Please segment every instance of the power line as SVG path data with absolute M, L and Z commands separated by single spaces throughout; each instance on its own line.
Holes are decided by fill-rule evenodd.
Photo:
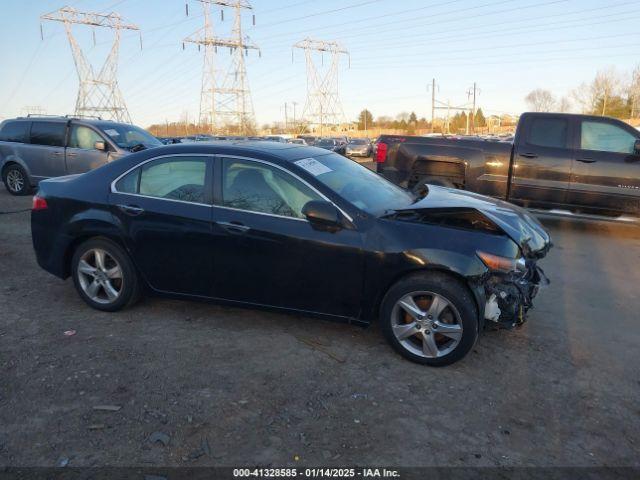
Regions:
M 300 20 L 313 17 L 320 15 L 323 15 L 360 7 L 363 6 L 379 2 L 385 0 L 368 0 L 355 4 L 349 5 L 335 9 L 319 12 L 298 17 L 286 19 L 280 21 L 269 23 L 265 25 L 262 25 L 262 27 L 269 27 L 282 24 Z

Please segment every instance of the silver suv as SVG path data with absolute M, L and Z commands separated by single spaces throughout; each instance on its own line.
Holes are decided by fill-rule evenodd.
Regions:
M 5 121 L 0 124 L 0 173 L 7 190 L 14 195 L 28 194 L 41 180 L 52 177 L 83 173 L 129 153 L 148 148 L 162 145 L 160 141 L 141 128 L 131 125 L 109 121 L 70 117 L 34 117 L 30 116 Z

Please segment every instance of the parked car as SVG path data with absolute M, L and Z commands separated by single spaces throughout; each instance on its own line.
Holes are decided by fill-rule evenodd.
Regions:
M 181 141 L 180 137 L 157 137 L 158 140 L 164 145 L 168 145 L 172 144 L 181 143 Z
M 285 137 L 281 136 L 273 135 L 269 135 L 271 136 L 266 136 L 265 135 L 264 140 L 275 142 L 283 143 L 287 143 L 287 139 Z
M 522 323 L 543 278 L 537 264 L 550 247 L 550 237 L 539 223 L 521 208 L 478 195 L 434 186 L 424 197 L 401 189 L 356 162 L 318 148 L 266 142 L 241 142 L 237 143 L 181 144 L 146 150 L 105 165 L 86 174 L 42 181 L 33 202 L 31 227 L 38 265 L 62 279 L 71 276 L 81 299 L 97 310 L 115 311 L 132 304 L 142 292 L 187 299 L 209 299 L 218 302 L 302 313 L 364 325 L 378 319 L 388 341 L 401 354 L 414 362 L 443 366 L 465 357 L 485 324 L 509 327 Z
M 306 142 L 306 144 L 310 146 L 314 146 L 315 144 L 319 139 L 320 138 L 312 135 L 298 135 L 297 138 L 302 139 Z
M 0 126 L 0 170 L 4 184 L 9 192 L 14 195 L 25 195 L 43 179 L 88 171 L 122 156 L 139 150 L 162 145 L 160 141 L 147 132 L 136 126 L 109 121 L 66 117 L 24 117 L 4 121 Z
M 316 142 L 314 146 L 323 149 L 328 150 L 344 155 L 346 154 L 346 144 L 341 144 L 338 140 L 331 138 L 321 138 Z
M 352 157 L 358 156 L 359 157 L 370 157 L 372 153 L 372 148 L 371 141 L 367 138 L 353 138 L 346 146 L 346 155 Z
M 304 139 L 298 138 L 287 139 L 287 143 L 299 145 L 307 145 Z
M 513 143 L 480 139 L 456 139 L 415 137 L 381 136 L 377 146 L 376 160 L 378 172 L 394 183 L 417 192 L 428 184 L 432 184 L 469 190 L 532 208 L 552 210 L 554 214 L 640 217 L 640 132 L 620 120 L 597 116 L 551 113 L 526 113 L 521 116 Z

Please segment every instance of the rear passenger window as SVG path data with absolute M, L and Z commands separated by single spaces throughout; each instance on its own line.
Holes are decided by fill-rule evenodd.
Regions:
M 30 122 L 26 121 L 10 121 L 5 123 L 0 131 L 0 141 L 24 143 L 28 142 Z
M 135 170 L 123 177 L 114 185 L 117 192 L 137 194 L 146 196 L 198 203 L 205 203 L 205 185 L 207 162 L 205 158 L 199 157 L 170 157 L 152 161 Z
M 30 143 L 39 145 L 63 147 L 65 145 L 66 123 L 58 122 L 33 122 L 31 129 L 30 139 Z
M 568 120 L 557 118 L 534 118 L 531 122 L 529 132 L 529 137 L 527 143 L 531 145 L 556 148 L 567 148 L 568 124 Z

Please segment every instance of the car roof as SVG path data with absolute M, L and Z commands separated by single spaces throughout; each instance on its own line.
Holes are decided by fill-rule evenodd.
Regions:
M 323 149 L 305 145 L 278 142 L 249 140 L 225 141 L 211 141 L 169 145 L 157 147 L 146 151 L 150 152 L 152 151 L 162 155 L 159 151 L 164 151 L 166 155 L 185 153 L 205 153 L 224 155 L 253 156 L 256 154 L 262 154 L 288 161 L 294 161 L 303 158 L 323 156 L 331 153 Z

